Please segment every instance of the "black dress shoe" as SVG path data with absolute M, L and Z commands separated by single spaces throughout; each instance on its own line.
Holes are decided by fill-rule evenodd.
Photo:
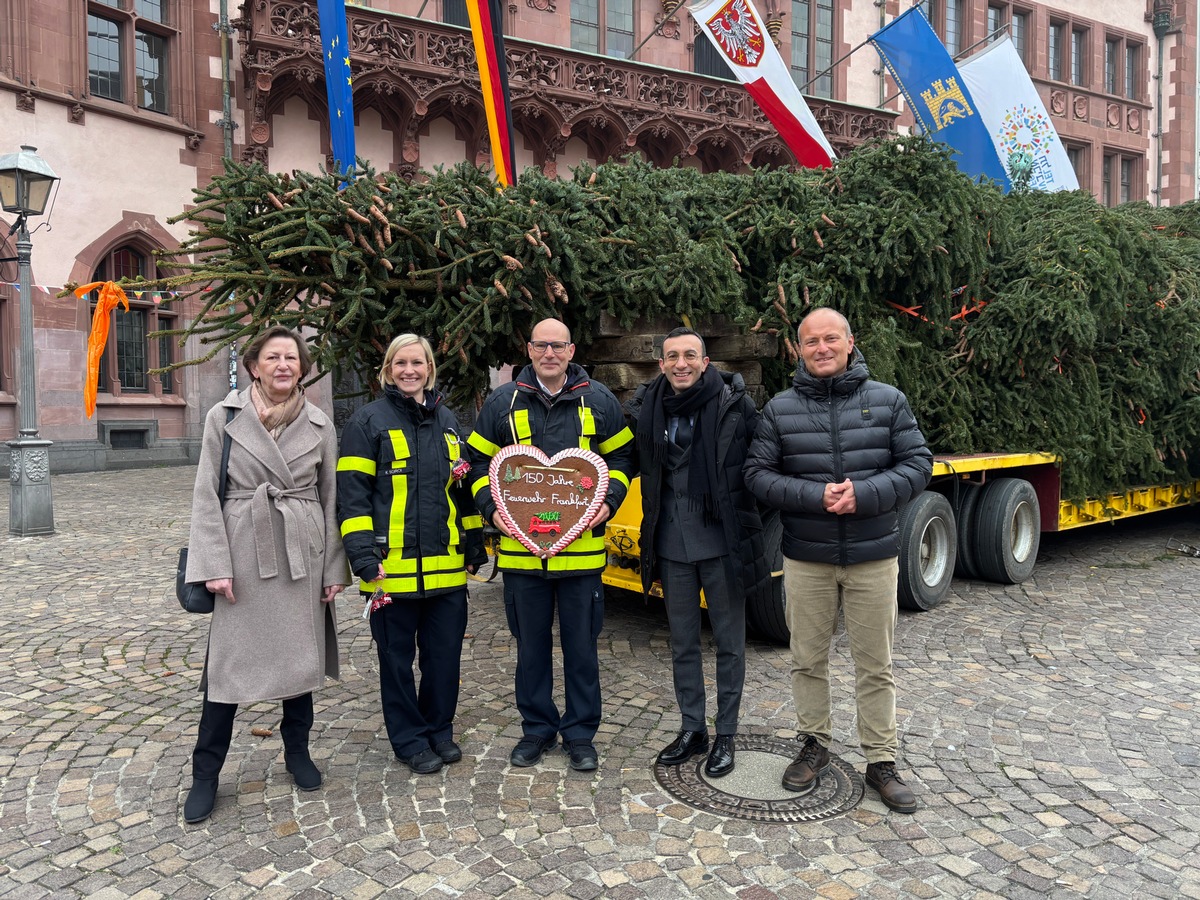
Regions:
M 726 775 L 733 771 L 735 762 L 734 735 L 718 735 L 715 740 L 711 751 L 708 756 L 705 766 L 705 772 L 709 777 L 718 778 Z
M 708 731 L 697 731 L 681 730 L 676 739 L 658 754 L 657 762 L 664 765 L 671 766 L 682 764 L 693 756 L 707 752 L 709 744 Z
M 203 821 L 209 817 L 214 808 L 218 785 L 218 778 L 210 779 L 194 779 L 184 804 L 183 813 L 185 822 L 191 824 Z
M 452 740 L 446 740 L 437 743 L 433 749 L 440 757 L 445 764 L 451 764 L 462 760 L 462 751 L 458 744 Z

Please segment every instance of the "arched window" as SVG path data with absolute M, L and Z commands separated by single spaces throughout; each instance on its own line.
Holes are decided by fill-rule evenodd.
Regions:
M 167 337 L 149 338 L 151 332 L 177 327 L 178 315 L 159 306 L 160 297 L 127 289 L 130 305 L 129 313 L 121 305 L 111 313 L 109 337 L 101 362 L 98 381 L 98 391 L 116 396 L 127 394 L 171 395 L 177 393 L 176 373 L 150 375 L 150 370 L 175 361 L 176 346 L 174 339 Z M 94 281 L 116 281 L 129 278 L 156 278 L 153 258 L 139 249 L 126 246 L 112 251 L 102 258 L 95 272 Z M 97 298 L 93 293 L 90 299 L 93 315 Z

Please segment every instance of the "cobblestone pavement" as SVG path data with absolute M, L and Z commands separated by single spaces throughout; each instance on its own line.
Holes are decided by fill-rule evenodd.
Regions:
M 264 897 L 662 898 L 1107 897 L 1200 898 L 1200 657 L 1200 561 L 1166 552 L 1169 536 L 1200 545 L 1200 515 L 1185 510 L 1046 538 L 1034 580 L 1017 587 L 958 582 L 948 604 L 930 613 L 902 614 L 896 639 L 903 768 L 924 804 L 912 817 L 887 812 L 871 790 L 856 809 L 838 818 L 784 826 L 724 818 L 679 804 L 658 786 L 650 767 L 679 724 L 670 687 L 667 629 L 661 609 L 629 594 L 609 595 L 601 652 L 605 699 L 599 773 L 574 773 L 559 752 L 534 769 L 512 769 L 506 760 L 520 729 L 511 698 L 515 653 L 504 623 L 498 583 L 473 590 L 458 728 L 466 758 L 434 776 L 415 777 L 392 757 L 382 726 L 373 648 L 356 602 L 339 600 L 343 680 L 319 692 L 312 753 L 327 777 L 322 791 L 299 794 L 284 770 L 275 703 L 254 705 L 240 712 L 215 811 L 208 823 L 187 827 L 179 816 L 198 716 L 198 686 L 208 621 L 179 611 L 171 583 L 175 551 L 186 539 L 192 468 L 55 476 L 56 536 L 0 542 L 0 897 Z M 773 645 L 750 644 L 742 727 L 746 734 L 793 738 L 787 653 Z M 853 736 L 852 686 L 844 635 L 836 643 L 835 720 L 843 759 L 863 767 Z

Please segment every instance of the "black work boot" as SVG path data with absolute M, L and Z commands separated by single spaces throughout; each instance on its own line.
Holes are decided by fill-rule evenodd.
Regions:
M 292 776 L 297 787 L 304 791 L 315 791 L 322 785 L 322 776 L 310 757 L 308 748 L 309 736 L 314 719 L 312 693 L 308 693 L 283 701 L 283 716 L 280 731 L 285 751 L 285 767 Z

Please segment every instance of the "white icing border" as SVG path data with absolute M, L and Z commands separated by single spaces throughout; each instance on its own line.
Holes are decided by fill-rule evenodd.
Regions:
M 492 497 L 502 521 L 513 537 L 536 556 L 548 559 L 567 547 L 584 532 L 604 502 L 610 477 L 606 461 L 595 452 L 578 448 L 567 448 L 549 457 L 539 448 L 533 445 L 513 444 L 499 450 L 489 464 L 489 481 L 492 486 Z M 532 457 L 547 467 L 552 467 L 561 460 L 568 458 L 578 458 L 590 463 L 596 468 L 599 480 L 592 500 L 577 523 L 560 536 L 558 540 L 548 548 L 541 547 L 519 527 L 509 512 L 496 486 L 501 482 L 500 467 L 503 462 L 518 454 Z

